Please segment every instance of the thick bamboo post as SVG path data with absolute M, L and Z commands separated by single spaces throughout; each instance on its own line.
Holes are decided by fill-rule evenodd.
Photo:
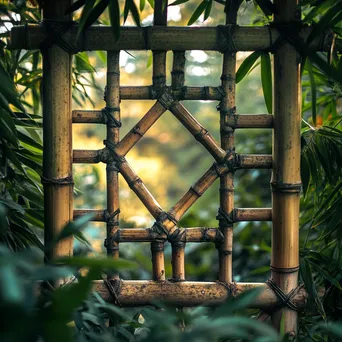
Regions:
M 46 258 L 51 259 L 62 256 L 71 256 L 73 252 L 73 239 L 66 239 L 52 247 L 54 239 L 68 222 L 73 219 L 73 192 L 72 169 L 72 141 L 71 92 L 71 54 L 56 45 L 43 48 L 43 58 L 43 172 L 42 181 L 44 185 L 44 210 Z M 65 16 L 65 11 L 71 4 L 71 0 L 61 0 L 57 1 L 45 1 L 43 5 L 43 22 L 47 25 L 65 25 L 67 21 L 71 20 L 71 16 Z
M 160 94 L 166 82 L 166 52 L 153 50 L 153 88 L 156 93 Z M 165 280 L 164 246 L 163 242 L 156 241 L 151 243 L 152 262 L 153 268 L 153 280 Z M 154 10 L 154 26 L 167 26 L 167 0 L 156 0 Z
M 276 51 L 274 55 L 274 123 L 273 146 L 273 169 L 271 186 L 273 191 L 272 196 L 273 206 L 272 217 L 273 221 L 271 269 L 272 278 L 286 294 L 297 287 L 299 259 L 299 202 L 301 182 L 300 175 L 300 127 L 301 123 L 300 102 L 300 58 L 294 47 L 285 41 Z M 275 25 L 292 25 L 296 22 L 300 23 L 300 13 L 298 13 L 298 0 L 275 0 L 276 12 L 274 19 Z M 297 312 L 286 307 L 274 313 L 272 319 L 274 326 L 279 329 L 282 319 L 284 323 L 284 332 L 295 337 L 297 328 Z
M 107 122 L 107 141 L 112 142 L 115 146 L 119 141 L 120 113 L 120 99 L 119 95 L 120 85 L 120 69 L 119 62 L 120 52 L 107 52 L 107 84 L 105 94 L 106 107 L 104 110 L 108 117 Z M 113 237 L 119 228 L 119 186 L 118 169 L 114 162 L 107 164 L 106 170 L 107 178 L 107 205 L 106 220 L 107 236 L 105 242 L 105 246 L 107 250 L 107 256 L 115 259 L 119 259 L 119 246 L 118 242 L 113 241 Z
M 232 272 L 232 259 L 233 237 L 233 223 L 224 218 L 230 215 L 234 208 L 234 170 L 229 171 L 220 176 L 220 212 L 223 213 L 218 215 L 219 223 L 219 227 L 224 236 L 224 242 L 217 245 L 219 256 L 219 280 L 228 283 L 233 281 Z M 228 153 L 235 153 L 234 138 L 234 128 L 225 126 L 226 118 L 235 114 L 235 86 L 236 52 L 231 45 L 223 54 L 223 61 L 221 83 L 225 96 L 219 104 L 220 115 L 221 147 Z M 231 8 L 228 9 L 228 4 L 226 4 L 226 23 L 232 27 L 230 34 L 232 34 L 235 28 L 240 0 L 230 1 Z

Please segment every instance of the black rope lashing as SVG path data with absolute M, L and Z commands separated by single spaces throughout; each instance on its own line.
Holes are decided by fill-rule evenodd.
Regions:
M 172 234 L 169 234 L 168 239 L 168 240 L 173 246 L 177 246 L 177 244 L 180 244 L 179 247 L 184 247 L 186 242 L 186 236 L 187 230 L 184 228 L 178 228 L 174 230 Z
M 150 38 L 151 34 L 152 27 L 150 26 L 145 26 L 147 27 L 142 27 L 143 31 L 144 46 L 145 50 L 151 50 Z
M 113 299 L 115 305 L 122 307 L 122 306 L 119 300 L 119 296 L 121 287 L 122 284 L 121 279 L 114 279 L 112 280 L 104 279 L 104 283 L 108 290 L 108 291 Z
M 118 107 L 110 107 L 106 106 L 106 107 L 101 110 L 101 111 L 104 116 L 106 120 L 107 126 L 113 128 L 120 128 L 122 125 L 121 121 L 117 120 L 114 116 L 113 114 L 116 112 L 120 112 L 120 108 Z
M 120 165 L 126 161 L 127 160 L 123 157 L 118 155 L 115 151 L 115 145 L 114 143 L 110 141 L 104 140 L 104 143 L 108 150 L 110 154 L 109 158 L 108 156 L 106 162 L 112 166 L 110 167 L 113 167 L 115 163 L 116 168 L 120 171 Z
M 287 307 L 292 310 L 297 311 L 299 310 L 297 306 L 292 300 L 297 293 L 302 287 L 303 289 L 304 284 L 298 285 L 295 289 L 291 290 L 288 294 L 285 294 L 284 292 L 277 284 L 273 279 L 267 279 L 266 283 L 270 289 L 274 292 L 277 297 L 278 300 L 274 305 L 267 309 L 263 310 L 269 314 L 271 314 L 276 311 L 284 307 Z
M 75 25 L 75 21 L 63 21 L 49 20 L 45 19 L 41 22 L 47 33 L 47 37 L 40 43 L 40 48 L 42 52 L 46 51 L 50 48 L 55 44 L 61 48 L 65 51 L 70 54 L 76 54 L 79 52 L 78 48 L 69 43 L 63 39 L 63 36 Z
M 201 91 L 202 95 L 202 100 L 206 100 L 205 101 L 209 99 L 210 93 L 210 91 L 209 86 L 204 86 Z
M 233 210 L 230 214 L 228 214 L 220 208 L 218 210 L 218 215 L 217 213 L 216 219 L 220 221 L 220 224 L 224 224 L 222 225 L 227 226 L 234 224 L 232 223 L 235 223 L 234 212 Z
M 104 221 L 109 225 L 114 226 L 118 226 L 119 224 L 120 223 L 116 220 L 115 219 L 116 216 L 120 214 L 120 210 L 119 208 L 116 210 L 111 214 L 106 210 L 104 212 Z
M 119 246 L 117 244 L 117 238 L 116 236 L 112 236 L 112 237 L 105 238 L 104 242 L 104 246 L 107 250 L 108 251 L 114 251 L 119 250 Z
M 72 176 L 68 176 L 63 178 L 50 178 L 43 176 L 41 176 L 41 183 L 44 184 L 51 184 L 57 186 L 70 185 L 74 184 L 74 181 Z
M 151 236 L 155 237 L 153 238 L 157 240 L 159 236 L 165 236 L 168 241 L 171 235 L 168 229 L 163 224 L 165 220 L 169 220 L 173 222 L 175 226 L 179 222 L 170 214 L 166 212 L 162 212 L 158 217 L 153 225 L 151 229 Z
M 231 25 L 227 24 L 229 25 L 218 25 L 217 28 L 217 38 L 218 48 L 221 53 L 223 53 L 228 51 L 235 52 L 239 50 L 235 44 L 233 37 L 237 25 Z

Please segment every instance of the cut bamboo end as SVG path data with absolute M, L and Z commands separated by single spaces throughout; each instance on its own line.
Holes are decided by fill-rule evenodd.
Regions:
M 265 114 L 259 114 L 255 115 L 247 114 L 235 114 L 228 116 L 225 121 L 225 125 L 234 129 L 243 128 L 273 128 L 273 115 Z M 223 129 L 225 128 L 224 126 Z
M 79 40 L 77 36 L 78 27 L 75 25 L 63 35 L 63 40 L 77 51 L 141 50 L 166 51 L 207 50 L 216 51 L 220 51 L 225 42 L 225 39 L 216 27 L 164 27 L 160 26 L 156 27 L 122 27 L 119 40 L 117 41 L 110 26 L 90 26 Z M 238 51 L 252 51 L 269 49 L 273 43 L 279 38 L 280 33 L 276 28 L 239 26 L 234 30 L 233 39 L 234 45 Z M 46 30 L 40 25 L 28 25 L 26 26 L 14 26 L 11 30 L 11 38 L 10 49 L 40 49 L 40 45 L 47 37 Z M 312 49 L 318 50 L 329 51 L 333 38 L 330 31 L 316 38 L 312 44 Z M 304 42 L 313 30 L 310 27 L 301 28 L 299 35 Z M 342 51 L 342 46 L 341 41 L 337 40 L 335 45 L 337 51 Z
M 120 304 L 125 307 L 153 305 L 157 302 L 167 302 L 175 306 L 190 307 L 201 305 L 214 306 L 224 302 L 231 298 L 237 297 L 247 291 L 257 288 L 261 288 L 261 293 L 250 305 L 251 308 L 266 309 L 271 307 L 279 301 L 276 295 L 265 283 L 228 283 L 226 286 L 218 282 L 196 282 L 144 281 L 122 280 L 119 290 L 117 291 Z M 97 292 L 105 301 L 112 303 L 114 302 L 113 298 L 105 285 L 102 281 L 93 282 L 93 290 Z M 293 298 L 293 302 L 300 308 L 304 308 L 308 295 L 304 289 L 300 289 Z

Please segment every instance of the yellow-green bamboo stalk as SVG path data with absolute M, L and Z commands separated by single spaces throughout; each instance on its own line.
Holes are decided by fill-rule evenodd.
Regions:
M 288 43 L 284 43 L 275 51 L 274 58 L 274 121 L 273 152 L 272 195 L 273 207 L 272 216 L 273 220 L 272 239 L 272 252 L 271 263 L 272 277 L 285 294 L 296 288 L 298 279 L 299 253 L 299 230 L 300 168 L 300 128 L 301 124 L 300 99 L 300 58 L 294 47 Z M 276 13 L 274 17 L 275 24 L 289 24 L 295 21 L 300 22 L 300 14 L 298 10 L 298 0 L 281 1 L 283 0 L 275 0 Z M 284 333 L 288 333 L 292 336 L 296 336 L 297 326 L 297 312 L 288 308 L 284 308 L 274 313 L 272 319 L 274 326 L 279 329 L 282 321 L 284 325 Z
M 64 240 L 57 245 L 51 248 L 52 242 L 62 229 L 73 217 L 73 194 L 72 171 L 72 140 L 71 93 L 71 55 L 56 45 L 53 45 L 43 52 L 43 166 L 44 200 L 45 242 L 47 260 L 62 256 L 71 256 L 73 252 L 73 240 L 69 238 Z M 43 7 L 43 19 L 54 22 L 71 20 L 71 15 L 65 16 L 64 12 L 71 4 L 71 0 L 61 0 L 57 1 L 45 1 Z

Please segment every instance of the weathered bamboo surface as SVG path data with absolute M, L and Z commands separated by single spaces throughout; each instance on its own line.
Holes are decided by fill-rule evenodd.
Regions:
M 73 201 L 72 156 L 72 146 L 71 107 L 72 101 L 71 96 L 72 56 L 58 46 L 54 45 L 42 51 L 43 61 L 43 76 L 42 80 L 43 86 L 42 90 L 43 110 L 43 175 L 42 179 L 44 187 L 44 222 L 45 226 L 44 233 L 44 242 L 46 247 L 45 254 L 47 260 L 62 256 L 71 256 L 73 252 L 73 242 L 72 238 L 61 240 L 57 245 L 53 243 L 63 228 L 72 219 Z M 65 10 L 71 6 L 71 0 L 62 0 L 57 4 L 53 2 L 45 2 L 43 6 L 43 18 L 47 20 L 71 20 L 70 15 L 64 15 Z
M 272 221 L 272 208 L 236 208 L 233 210 L 233 214 L 232 218 L 234 222 L 257 221 Z M 105 222 L 105 210 L 97 209 L 78 209 L 74 211 L 73 218 L 75 219 L 89 214 L 93 215 L 90 221 Z M 136 230 L 136 228 L 127 228 L 127 230 L 132 232 Z M 147 230 L 150 228 L 145 228 L 143 229 Z M 188 228 L 192 230 L 196 228 Z M 188 241 L 187 239 L 183 241 Z
M 272 168 L 272 155 L 263 155 L 241 154 L 236 154 L 237 161 L 234 167 L 237 169 L 268 169 Z M 102 162 L 106 163 L 106 161 L 110 153 L 106 148 L 99 150 L 73 150 L 73 163 L 88 163 L 92 164 Z
M 218 87 L 202 87 L 182 86 L 175 89 L 169 87 L 165 87 L 172 95 L 175 100 L 199 100 L 218 101 L 222 99 L 223 95 L 222 90 Z M 152 100 L 158 97 L 157 93 L 152 85 L 150 86 L 122 86 L 120 89 L 120 98 L 123 100 Z
M 273 115 L 265 114 L 254 114 L 256 115 L 248 114 L 234 114 L 228 116 L 225 121 L 225 125 L 235 129 L 240 128 L 273 128 Z
M 121 285 L 117 293 L 120 304 L 125 307 L 134 306 L 154 305 L 157 302 L 167 302 L 176 306 L 189 307 L 201 305 L 213 306 L 225 302 L 228 298 L 236 297 L 245 292 L 257 288 L 262 289 L 260 294 L 250 306 L 252 308 L 266 309 L 277 303 L 278 300 L 274 292 L 264 283 L 230 283 L 227 285 L 217 282 L 193 282 L 147 281 L 121 280 Z M 106 302 L 115 302 L 105 285 L 102 281 L 94 281 L 93 288 Z M 293 302 L 300 308 L 304 307 L 308 296 L 306 290 L 302 289 L 293 297 Z
M 220 51 L 224 42 L 224 37 L 220 32 L 220 28 L 214 27 L 131 27 L 122 27 L 120 37 L 118 41 L 115 40 L 113 33 L 112 28 L 108 26 L 93 26 L 86 30 L 80 39 L 77 39 L 77 25 L 74 25 L 71 29 L 64 34 L 63 37 L 67 44 L 72 46 L 79 51 L 92 51 L 101 50 L 105 51 L 114 50 L 158 50 L 162 51 L 175 50 L 181 51 L 188 50 L 209 50 Z M 279 37 L 280 34 L 276 28 L 262 27 L 237 26 L 231 39 L 238 51 L 251 51 L 268 49 Z M 11 31 L 11 49 L 39 49 L 43 40 L 47 38 L 47 34 L 44 28 L 39 25 L 30 25 L 26 26 L 14 26 Z M 316 50 L 320 50 L 329 51 L 332 41 L 332 34 L 328 32 L 322 36 L 317 37 L 311 46 Z M 301 29 L 299 36 L 305 41 L 312 29 L 308 26 Z M 339 40 L 335 43 L 338 51 L 342 51 L 342 44 Z
M 235 129 L 242 128 L 273 128 L 273 115 L 265 114 L 235 114 L 228 117 L 225 121 L 225 126 L 227 126 Z M 106 124 L 107 118 L 103 114 L 102 110 L 73 110 L 72 115 L 73 123 L 91 123 Z M 132 99 L 139 99 L 136 97 L 132 96 Z

